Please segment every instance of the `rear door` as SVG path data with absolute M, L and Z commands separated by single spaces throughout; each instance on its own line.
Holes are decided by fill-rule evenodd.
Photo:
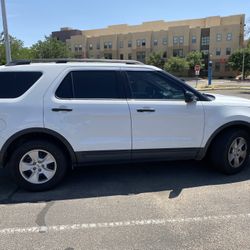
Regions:
M 64 136 L 72 146 L 77 153 L 77 157 L 80 162 L 96 162 L 106 160 L 129 159 L 131 151 L 131 125 L 129 109 L 119 77 L 119 69 L 99 68 L 91 69 L 85 68 L 83 69 L 75 68 L 68 70 L 62 74 L 44 98 L 44 117 L 45 127 L 55 131 Z

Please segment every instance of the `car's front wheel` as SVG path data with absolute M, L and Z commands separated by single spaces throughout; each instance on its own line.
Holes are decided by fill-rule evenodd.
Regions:
M 11 174 L 14 179 L 19 186 L 27 190 L 34 191 L 42 191 L 50 189 L 57 185 L 61 181 L 65 175 L 67 168 L 67 160 L 62 150 L 57 146 L 49 142 L 41 140 L 35 141 L 30 141 L 23 144 L 17 147 L 12 154 L 11 157 L 9 167 L 10 165 Z
M 231 129 L 226 131 L 222 134 L 217 137 L 212 145 L 211 152 L 210 156 L 213 164 L 223 172 L 227 174 L 232 174 L 240 172 L 243 168 L 247 166 L 249 162 L 249 154 L 250 150 L 249 137 L 248 133 L 244 130 Z

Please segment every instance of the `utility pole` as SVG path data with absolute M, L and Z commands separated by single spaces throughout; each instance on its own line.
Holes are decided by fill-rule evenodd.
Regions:
M 10 41 L 8 31 L 7 19 L 6 12 L 5 0 L 1 0 L 2 16 L 3 23 L 4 37 L 5 46 L 6 54 L 6 62 L 9 63 L 11 62 L 11 54 Z

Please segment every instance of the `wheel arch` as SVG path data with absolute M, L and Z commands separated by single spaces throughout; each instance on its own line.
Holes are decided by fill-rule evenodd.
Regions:
M 28 128 L 30 129 L 25 129 L 16 133 L 9 138 L 4 144 L 2 147 L 0 154 L 0 160 L 2 167 L 4 167 L 8 161 L 10 154 L 18 144 L 20 144 L 30 139 L 45 139 L 56 144 L 58 146 L 64 150 L 72 164 L 73 167 L 76 163 L 77 161 L 76 156 L 74 151 L 71 145 L 67 140 L 67 139 L 58 133 L 52 130 L 44 128 Z
M 214 132 L 209 138 L 204 148 L 201 149 L 197 157 L 197 160 L 200 160 L 204 158 L 208 152 L 211 146 L 216 138 L 227 130 L 232 129 L 243 129 L 248 132 L 249 136 L 250 134 L 250 123 L 243 121 L 233 121 L 223 125 L 214 131 Z

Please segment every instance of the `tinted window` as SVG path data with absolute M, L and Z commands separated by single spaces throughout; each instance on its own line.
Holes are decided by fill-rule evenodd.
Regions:
M 40 72 L 0 72 L 0 98 L 16 98 L 20 96 L 26 92 L 41 76 L 43 74 Z
M 69 73 L 63 80 L 59 87 L 58 88 L 56 92 L 56 96 L 60 98 L 73 98 L 73 87 L 71 74 L 73 73 Z
M 127 72 L 131 91 L 132 93 L 132 98 L 137 99 L 185 99 L 184 94 L 184 90 L 180 87 L 179 86 L 174 84 L 167 79 L 156 72 L 146 71 L 129 71 L 131 72 Z
M 56 96 L 60 98 L 74 98 L 78 99 L 83 98 L 89 99 L 106 98 L 113 99 L 122 98 L 121 93 L 121 85 L 118 84 L 115 71 L 75 71 L 68 74 L 64 79 L 59 87 L 56 92 Z
M 77 98 L 112 98 L 120 98 L 119 89 L 116 78 L 116 72 L 112 71 L 74 71 L 76 72 L 72 72 L 73 81 L 74 85 L 74 97 Z

